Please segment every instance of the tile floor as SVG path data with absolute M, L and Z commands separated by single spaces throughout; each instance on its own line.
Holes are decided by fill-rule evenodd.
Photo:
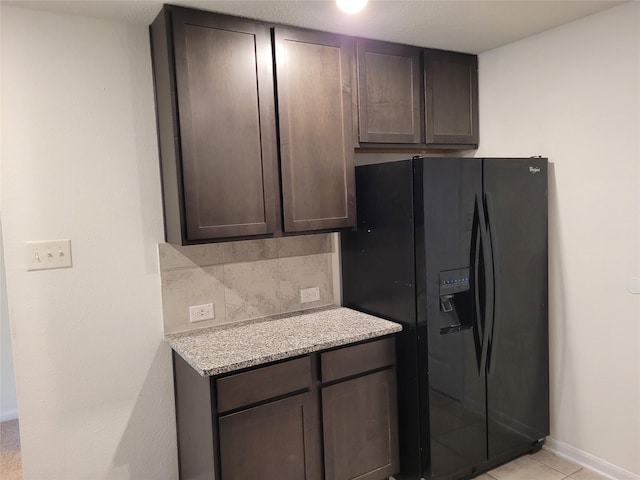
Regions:
M 608 480 L 608 478 L 594 472 L 555 455 L 543 449 L 532 455 L 526 455 L 477 477 L 476 480 Z

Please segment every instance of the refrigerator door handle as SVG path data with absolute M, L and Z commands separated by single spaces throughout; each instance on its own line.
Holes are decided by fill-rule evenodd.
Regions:
M 490 229 L 485 202 L 478 202 L 478 206 L 480 207 L 479 224 L 482 260 L 484 276 L 479 279 L 482 284 L 484 296 L 483 300 L 485 304 L 481 305 L 479 300 L 478 304 L 480 309 L 484 306 L 483 319 L 483 328 L 482 351 L 480 366 L 480 372 L 486 371 L 487 362 L 489 354 L 490 342 L 490 332 L 492 328 L 494 316 L 494 283 L 493 254 L 491 246 Z
M 474 208 L 472 228 L 472 232 L 471 251 L 472 255 L 471 264 L 473 268 L 473 292 L 475 311 L 473 324 L 474 328 L 474 340 L 478 372 L 481 376 L 484 368 L 484 352 L 486 343 L 484 338 L 485 326 L 485 322 L 482 309 L 481 294 L 481 289 L 484 290 L 484 281 L 480 275 L 482 256 L 482 234 L 478 196 L 476 195 L 474 201 Z
M 484 196 L 484 207 L 486 215 L 486 223 L 489 242 L 489 248 L 491 252 L 492 287 L 491 310 L 490 324 L 487 329 L 488 333 L 486 362 L 487 368 L 487 374 L 490 374 L 492 370 L 492 364 L 495 364 L 495 354 L 493 350 L 493 345 L 497 342 L 499 327 L 498 316 L 499 300 L 500 271 L 499 264 L 499 254 L 495 231 L 496 226 L 491 223 L 495 218 L 494 214 L 492 193 L 486 192 Z

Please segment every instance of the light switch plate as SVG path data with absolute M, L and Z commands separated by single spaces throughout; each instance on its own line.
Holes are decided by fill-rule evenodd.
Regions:
M 52 241 L 31 241 L 25 242 L 25 261 L 27 271 L 32 271 L 49 269 L 72 268 L 71 244 L 70 240 L 56 240 Z

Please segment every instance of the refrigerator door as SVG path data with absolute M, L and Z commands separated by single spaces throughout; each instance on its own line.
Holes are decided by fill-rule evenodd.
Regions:
M 482 248 L 479 228 L 480 202 L 482 197 L 482 161 L 471 158 L 426 158 L 416 161 L 416 178 L 422 180 L 422 185 L 414 187 L 417 196 L 421 192 L 421 201 L 416 203 L 416 215 L 421 212 L 423 220 L 422 234 L 416 230 L 416 254 L 417 276 L 418 292 L 425 292 L 425 297 L 418 299 L 418 326 L 426 321 L 428 348 L 421 369 L 428 370 L 428 381 L 421 390 L 421 402 L 427 398 L 429 407 L 430 461 L 423 472 L 423 477 L 438 479 L 460 478 L 472 474 L 475 466 L 485 463 L 487 453 L 486 436 L 485 377 L 481 367 L 483 328 L 481 311 L 485 305 L 478 305 L 476 293 L 484 276 L 482 264 Z
M 484 188 L 483 199 L 487 220 L 493 259 L 494 289 L 494 316 L 487 321 L 488 343 L 486 362 L 487 378 L 488 451 L 490 462 L 506 459 L 549 434 L 548 322 L 547 290 L 547 160 L 537 159 L 485 159 L 483 163 Z
M 416 321 L 413 191 L 413 161 L 407 160 L 384 164 L 360 166 L 356 168 L 357 212 L 358 231 L 341 232 L 343 305 L 385 318 L 402 324 L 404 330 L 396 336 L 398 401 L 398 409 L 401 474 L 395 478 L 415 480 L 419 478 L 423 442 L 420 437 L 421 411 L 418 395 L 419 376 L 418 369 L 418 337 Z

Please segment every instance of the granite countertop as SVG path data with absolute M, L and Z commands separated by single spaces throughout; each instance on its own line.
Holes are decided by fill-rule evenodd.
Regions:
M 347 308 L 332 306 L 307 311 L 284 314 L 252 321 L 211 327 L 181 333 L 167 334 L 164 340 L 202 376 L 211 376 L 330 348 L 396 333 L 402 330 L 402 325 Z

